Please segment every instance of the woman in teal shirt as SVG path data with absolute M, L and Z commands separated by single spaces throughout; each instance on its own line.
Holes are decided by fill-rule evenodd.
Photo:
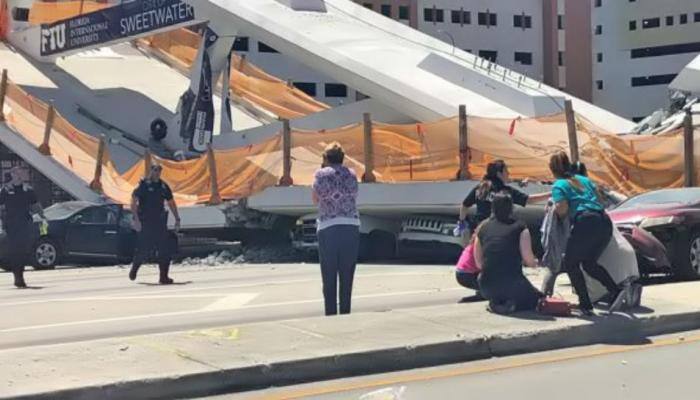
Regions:
M 588 178 L 580 175 L 574 175 L 572 165 L 566 153 L 560 152 L 550 158 L 550 169 L 556 179 L 552 191 L 552 197 L 558 216 L 570 218 L 572 229 L 567 243 L 564 261 L 564 266 L 567 272 L 579 298 L 580 309 L 584 315 L 593 315 L 593 306 L 590 299 L 581 267 L 593 278 L 599 281 L 612 294 L 614 299 L 610 307 L 611 311 L 616 311 L 622 304 L 625 295 L 606 270 L 598 264 L 598 260 L 612 238 L 613 225 L 598 197 L 596 185 Z

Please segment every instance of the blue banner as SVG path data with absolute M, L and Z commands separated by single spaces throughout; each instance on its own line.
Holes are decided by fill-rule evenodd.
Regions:
M 127 3 L 86 14 L 69 19 L 50 24 L 43 24 L 41 28 L 41 47 L 40 52 L 42 56 L 48 56 L 68 51 L 106 43 L 125 38 L 188 22 L 195 21 L 194 8 L 180 0 L 142 0 Z

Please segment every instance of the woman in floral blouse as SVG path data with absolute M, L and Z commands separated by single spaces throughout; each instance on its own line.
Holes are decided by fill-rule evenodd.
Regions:
M 352 290 L 359 248 L 359 230 L 360 222 L 356 204 L 358 192 L 358 182 L 355 172 L 343 165 L 345 155 L 339 143 L 332 143 L 326 147 L 324 154 L 324 163 L 322 168 L 316 172 L 312 191 L 313 201 L 318 207 L 318 227 L 319 249 L 325 305 L 325 315 L 338 315 L 338 299 L 340 304 L 340 314 L 350 314 Z M 340 287 L 338 294 L 338 282 Z

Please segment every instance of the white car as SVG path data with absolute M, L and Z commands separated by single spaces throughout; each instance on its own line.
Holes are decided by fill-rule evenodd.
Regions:
M 399 256 L 403 258 L 426 258 L 443 262 L 455 262 L 459 257 L 470 235 L 468 231 L 459 237 L 454 236 L 454 231 L 457 226 L 457 218 L 453 216 L 437 215 L 413 215 L 405 218 L 402 222 L 401 231 L 398 236 L 398 248 Z
M 400 221 L 387 218 L 383 218 L 366 215 L 361 215 L 360 220 L 360 253 L 359 257 L 361 261 L 374 260 L 384 260 L 396 257 L 396 241 L 400 228 Z M 317 220 L 317 214 L 309 214 L 298 219 L 295 226 L 291 232 L 292 245 L 295 249 L 312 253 L 318 253 Z

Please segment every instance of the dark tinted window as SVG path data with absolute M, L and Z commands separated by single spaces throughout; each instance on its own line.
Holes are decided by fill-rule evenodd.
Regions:
M 237 37 L 234 42 L 233 49 L 236 51 L 240 51 L 245 52 L 249 51 L 249 38 L 247 37 Z
M 325 97 L 347 97 L 347 86 L 343 84 L 327 83 L 325 86 Z
M 643 29 L 648 29 L 657 28 L 661 26 L 661 22 L 660 18 L 650 18 L 648 19 L 644 19 L 642 25 Z
M 389 17 L 391 17 L 391 5 L 381 5 L 380 11 L 382 15 Z
M 679 54 L 683 54 L 700 52 L 700 41 L 695 43 L 690 43 L 662 46 L 632 49 L 631 52 L 631 58 L 635 58 L 652 57 Z
M 410 18 L 410 10 L 408 6 L 399 6 L 399 19 L 404 20 L 409 20 Z
M 496 62 L 498 53 L 497 51 L 484 50 L 480 50 L 479 52 L 479 56 L 492 62 Z
M 278 51 L 271 47 L 261 42 L 259 42 L 258 45 L 258 51 L 262 53 L 278 53 Z
M 631 85 L 634 87 L 647 86 L 662 85 L 666 85 L 671 83 L 675 78 L 678 74 L 667 74 L 665 75 L 657 75 L 642 77 L 633 77 L 631 80 Z
M 293 85 L 300 90 L 309 95 L 313 97 L 315 97 L 317 93 L 316 89 L 316 85 L 315 83 L 303 82 L 294 82 Z
M 532 65 L 532 53 L 526 52 L 515 52 L 515 61 L 516 63 L 520 63 L 524 65 Z

